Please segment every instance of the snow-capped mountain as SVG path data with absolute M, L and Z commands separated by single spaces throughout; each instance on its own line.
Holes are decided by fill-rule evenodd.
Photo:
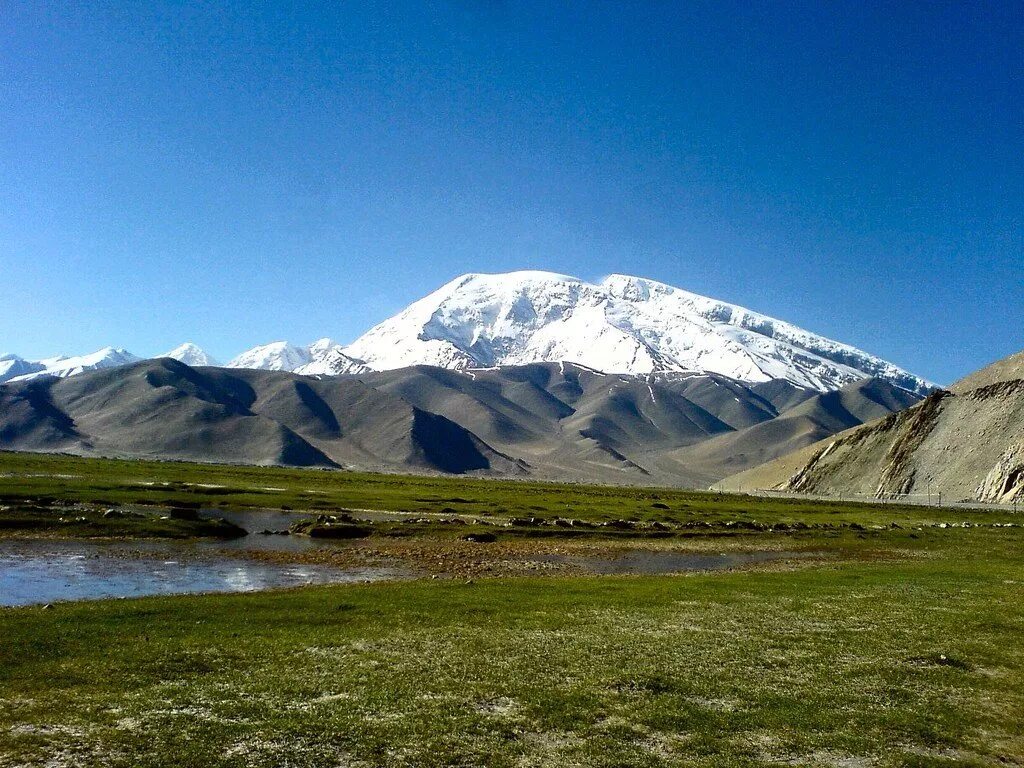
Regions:
M 16 377 L 28 375 L 40 371 L 44 370 L 44 366 L 36 362 L 26 360 L 15 354 L 5 354 L 0 357 L 0 383 L 10 380 Z
M 285 370 L 307 375 L 332 375 L 364 372 L 371 369 L 356 360 L 351 359 L 343 353 L 341 345 L 328 338 L 323 338 L 306 347 L 301 347 L 282 341 L 256 347 L 241 354 L 226 364 L 230 368 L 248 368 L 270 370 Z
M 9 376 L 5 379 L 0 376 L 0 381 L 23 381 L 45 375 L 63 378 L 87 371 L 122 366 L 142 359 L 121 348 L 106 347 L 90 354 L 78 356 L 60 356 L 34 361 L 26 361 L 12 355 L 6 356 L 12 368 L 28 366 L 29 370 Z M 0 372 L 2 372 L 4 363 L 0 363 Z
M 380 324 L 342 350 L 345 355 L 379 371 L 423 364 L 460 369 L 559 361 L 575 362 L 607 373 L 710 372 L 749 382 L 782 379 L 823 392 L 872 375 L 922 394 L 935 385 L 877 357 L 750 310 L 642 278 L 614 274 L 595 285 L 570 276 L 526 270 L 504 274 L 471 274 L 459 277 Z
M 201 348 L 192 342 L 186 342 L 170 351 L 158 356 L 175 359 L 190 366 L 220 366 L 218 362 Z
M 293 371 L 297 368 L 306 364 L 311 360 L 308 349 L 296 346 L 285 341 L 279 341 L 255 347 L 240 354 L 226 364 L 227 368 L 238 368 Z
M 294 370 L 302 375 L 337 375 L 349 373 L 361 373 L 372 370 L 360 361 L 353 359 L 345 354 L 341 345 L 328 338 L 323 338 L 306 348 L 311 361 Z
M 347 347 L 325 338 L 303 347 L 280 341 L 252 348 L 231 360 L 225 367 L 291 371 L 306 375 L 356 374 L 423 364 L 455 369 L 486 368 L 542 362 L 572 362 L 603 373 L 672 376 L 678 373 L 715 373 L 751 384 L 778 379 L 825 392 L 872 375 L 920 395 L 931 391 L 935 385 L 875 356 L 745 308 L 694 294 L 653 280 L 614 274 L 595 284 L 569 276 L 533 270 L 501 274 L 470 274 L 459 277 L 373 328 Z M 123 365 L 140 359 L 125 350 L 109 347 L 90 355 L 30 361 L 14 355 L 0 356 L 0 382 L 49 374 L 62 377 L 88 370 Z M 165 354 L 195 367 L 219 365 L 198 346 L 188 342 Z

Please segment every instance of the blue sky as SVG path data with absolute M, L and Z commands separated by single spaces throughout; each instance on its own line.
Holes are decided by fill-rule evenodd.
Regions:
M 0 349 L 32 357 L 116 345 L 152 355 L 191 339 L 224 360 L 252 345 L 282 338 L 304 343 L 324 335 L 346 341 L 463 271 L 546 269 L 594 279 L 614 271 L 645 276 L 749 307 L 869 350 L 943 384 L 1024 346 L 1024 98 L 1021 69 L 1024 15 L 1019 3 L 578 3 L 462 2 L 291 4 L 8 4 L 0 34 L 0 225 Z

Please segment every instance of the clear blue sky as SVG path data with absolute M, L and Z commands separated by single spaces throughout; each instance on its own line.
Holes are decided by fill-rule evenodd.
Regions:
M 8 3 L 0 29 L 0 350 L 31 356 L 88 351 L 110 343 L 152 355 L 191 339 L 223 359 L 258 343 L 284 338 L 303 344 L 325 334 L 344 342 L 461 272 L 532 268 L 596 278 L 613 271 L 641 275 L 750 307 L 872 351 L 943 384 L 1024 346 L 1024 7 L 1019 3 L 575 3 L 466 2 L 288 3 Z

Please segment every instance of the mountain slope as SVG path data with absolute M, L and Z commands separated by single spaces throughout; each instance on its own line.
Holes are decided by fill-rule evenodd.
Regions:
M 676 459 L 693 467 L 713 468 L 720 474 L 730 474 L 781 457 L 851 428 L 912 406 L 919 401 L 919 397 L 879 379 L 867 379 L 850 384 L 839 390 L 818 394 L 783 412 L 777 417 L 715 438 L 690 449 L 684 449 L 676 455 Z
M 457 425 L 352 380 L 316 381 L 281 372 L 195 369 L 172 359 L 158 359 L 63 379 L 47 378 L 0 386 L 0 448 L 236 463 L 334 467 L 349 464 L 373 469 L 402 468 L 424 471 L 465 472 L 487 469 L 513 475 L 515 465 Z
M 779 379 L 823 391 L 873 376 L 918 393 L 930 391 L 934 385 L 876 357 L 766 316 L 643 278 L 614 275 L 595 285 L 576 278 L 544 272 L 516 272 L 496 275 L 470 274 L 454 280 L 369 331 L 343 350 L 345 355 L 379 371 L 424 364 L 459 369 L 569 360 L 606 373 L 642 374 L 665 371 L 713 372 L 746 382 L 765 382 Z
M 946 499 L 1003 502 L 1024 498 L 1024 381 L 1021 366 L 1024 356 L 1019 354 L 989 366 L 957 383 L 950 391 L 936 392 L 917 405 L 821 442 L 802 452 L 727 479 L 725 486 L 774 487 L 786 490 L 830 495 L 853 494 L 886 496 L 943 494 Z

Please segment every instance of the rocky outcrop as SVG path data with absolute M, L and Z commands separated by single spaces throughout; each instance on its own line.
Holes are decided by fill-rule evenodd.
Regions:
M 978 500 L 988 502 L 1005 503 L 1024 499 L 1024 443 L 1018 443 L 1009 447 L 987 476 L 977 491 Z
M 911 458 L 932 430 L 937 422 L 943 401 L 950 393 L 940 390 L 929 396 L 917 406 L 904 412 L 906 418 L 900 419 L 903 423 L 886 456 L 876 493 L 879 498 L 907 494 L 914 485 L 914 470 L 909 466 Z

